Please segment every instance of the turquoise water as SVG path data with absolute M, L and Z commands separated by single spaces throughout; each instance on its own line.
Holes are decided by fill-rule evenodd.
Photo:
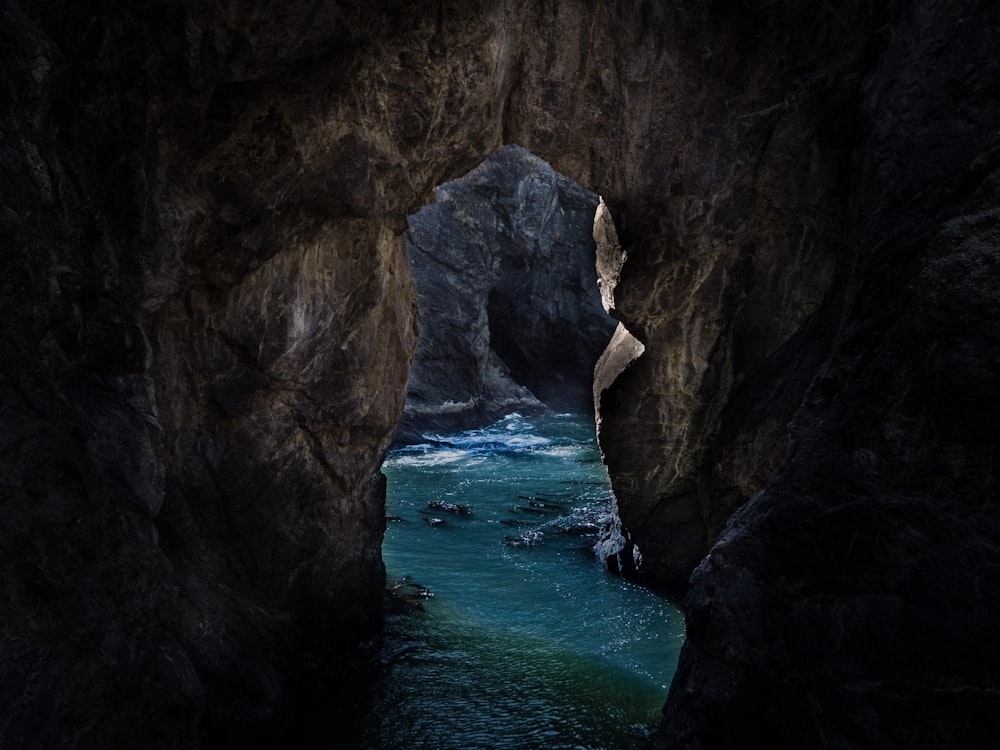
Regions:
M 413 604 L 389 617 L 385 659 L 389 666 L 377 692 L 366 746 L 385 749 L 627 748 L 636 746 L 659 716 L 683 637 L 683 618 L 672 604 L 647 590 L 608 574 L 593 552 L 597 531 L 610 510 L 610 487 L 594 440 L 592 419 L 567 415 L 530 419 L 512 415 L 492 427 L 448 436 L 428 436 L 428 443 L 393 451 L 387 460 L 389 526 L 383 550 L 390 585 Z

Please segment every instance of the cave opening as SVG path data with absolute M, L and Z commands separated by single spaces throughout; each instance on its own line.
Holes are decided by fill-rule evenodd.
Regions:
M 364 747 L 503 748 L 553 746 L 628 747 L 636 744 L 658 719 L 683 637 L 683 621 L 675 606 L 649 590 L 612 574 L 599 556 L 599 540 L 612 518 L 611 486 L 596 441 L 592 391 L 594 367 L 618 325 L 606 312 L 597 280 L 594 223 L 601 199 L 519 146 L 507 146 L 463 177 L 437 187 L 434 202 L 410 217 L 406 243 L 417 286 L 420 330 L 403 419 L 383 469 L 387 479 L 387 528 L 383 548 L 391 603 L 384 635 L 390 662 L 364 725 Z
M 410 217 L 405 242 L 417 285 L 420 333 L 411 371 L 405 409 L 396 438 L 397 443 L 419 442 L 422 434 L 488 425 L 509 413 L 534 414 L 549 411 L 593 414 L 592 384 L 594 367 L 617 326 L 604 310 L 597 283 L 593 221 L 600 198 L 518 145 L 508 145 L 461 178 L 439 185 L 432 202 Z

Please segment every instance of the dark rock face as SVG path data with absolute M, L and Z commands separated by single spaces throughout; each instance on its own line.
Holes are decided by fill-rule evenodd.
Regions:
M 312 676 L 336 671 L 346 645 L 379 629 L 384 575 L 379 549 L 384 523 L 379 466 L 398 418 L 416 332 L 412 280 L 399 242 L 400 223 L 388 216 L 361 220 L 350 206 L 365 203 L 355 165 L 309 163 L 295 129 L 316 111 L 277 71 L 294 66 L 301 81 L 321 43 L 347 33 L 341 20 L 294 12 L 278 17 L 239 10 L 235 28 L 222 4 L 186 13 L 164 2 L 102 10 L 103 4 L 4 3 L 0 7 L 0 69 L 2 316 L 3 327 L 0 546 L 4 559 L 0 617 L 0 744 L 4 747 L 186 747 L 270 722 Z
M 642 559 L 639 575 L 654 585 L 683 592 L 691 571 L 719 535 L 732 511 L 762 487 L 786 457 L 787 425 L 830 346 L 826 304 L 835 291 L 836 269 L 844 260 L 852 142 L 856 135 L 852 107 L 875 19 L 861 8 L 807 18 L 806 10 L 775 2 L 764 12 L 680 13 L 676 24 L 652 27 L 661 56 L 648 59 L 651 95 L 642 105 L 660 107 L 663 113 L 643 125 L 645 136 L 667 147 L 668 153 L 646 153 L 645 180 L 661 179 L 637 212 L 629 212 L 620 237 L 607 239 L 605 293 L 626 330 L 643 345 L 643 355 L 598 377 L 594 395 L 599 408 L 601 444 L 613 483 L 624 533 L 639 553 L 622 555 L 623 560 Z
M 936 7 L 900 8 L 877 62 L 860 87 L 855 192 L 849 202 L 850 258 L 836 305 L 837 330 L 831 350 L 792 421 L 789 456 L 773 480 L 732 518 L 719 541 L 695 572 L 686 601 L 688 639 L 666 709 L 662 746 L 692 748 L 763 744 L 774 747 L 990 747 L 1000 729 L 1000 609 L 988 594 L 1000 585 L 1000 522 L 996 479 L 998 406 L 993 394 L 1000 382 L 996 359 L 1000 337 L 1000 286 L 996 272 L 1000 249 L 1000 165 L 995 116 L 1000 63 L 986 54 L 986 40 L 1000 31 L 1000 13 L 994 5 L 969 3 L 958 13 Z
M 512 411 L 533 411 L 547 407 L 566 410 L 590 410 L 592 371 L 616 324 L 602 309 L 597 283 L 592 225 L 598 198 L 518 146 L 507 146 L 464 177 L 436 189 L 436 201 L 410 217 L 406 239 L 418 291 L 421 332 L 412 367 L 408 396 L 397 440 L 419 440 L 421 432 L 462 429 L 488 423 Z
M 695 567 L 687 603 L 689 638 L 670 696 L 661 743 L 670 746 L 977 746 L 996 735 L 998 682 L 997 523 L 997 232 L 1000 9 L 985 0 L 848 3 L 496 3 L 288 2 L 2 3 L 0 7 L 0 409 L 0 745 L 191 747 L 238 727 L 253 734 L 378 623 L 383 580 L 378 548 L 384 522 L 379 465 L 400 415 L 416 329 L 415 289 L 401 234 L 436 186 L 510 143 L 520 143 L 621 210 L 616 247 L 608 230 L 602 293 L 621 322 L 597 383 L 601 438 L 623 525 L 649 582 L 680 588 Z

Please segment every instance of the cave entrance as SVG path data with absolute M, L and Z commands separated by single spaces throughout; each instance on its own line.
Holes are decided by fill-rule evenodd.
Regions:
M 682 641 L 683 621 L 677 609 L 651 591 L 609 573 L 596 554 L 599 534 L 612 515 L 611 487 L 596 441 L 591 391 L 594 366 L 616 327 L 604 310 L 596 277 L 593 227 L 599 199 L 523 149 L 510 145 L 462 178 L 437 187 L 435 201 L 410 218 L 407 242 L 418 288 L 421 328 L 403 424 L 383 469 L 387 479 L 387 528 L 382 552 L 396 614 L 386 621 L 386 653 L 398 654 L 366 720 L 366 747 L 376 750 L 412 746 L 457 750 L 469 747 L 633 747 L 658 719 Z
M 518 145 L 508 145 L 462 178 L 440 185 L 435 192 L 436 200 L 410 217 L 405 241 L 417 284 L 421 329 L 412 369 L 404 415 L 397 433 L 397 444 L 418 441 L 422 433 L 460 430 L 489 424 L 510 413 L 532 414 L 547 410 L 593 414 L 592 386 L 594 366 L 617 325 L 604 311 L 596 278 L 593 221 L 600 198 Z

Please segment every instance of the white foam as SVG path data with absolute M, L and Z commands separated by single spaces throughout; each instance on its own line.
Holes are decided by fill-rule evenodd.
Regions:
M 548 447 L 538 451 L 539 454 L 554 458 L 567 458 L 579 455 L 583 450 L 580 446 L 570 445 Z
M 454 463 L 468 458 L 472 455 L 470 451 L 458 449 L 440 448 L 422 454 L 399 455 L 392 456 L 386 463 L 399 467 L 420 467 L 437 466 Z
M 509 446 L 513 448 L 526 448 L 542 446 L 551 444 L 552 440 L 540 436 L 528 434 L 510 437 L 504 442 Z

